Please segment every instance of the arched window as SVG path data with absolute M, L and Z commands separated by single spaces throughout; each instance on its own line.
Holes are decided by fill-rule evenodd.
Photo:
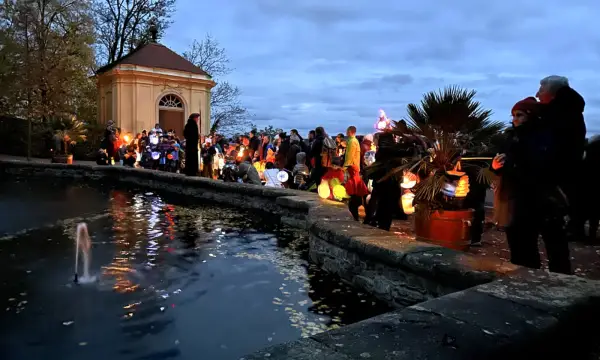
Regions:
M 161 108 L 170 109 L 178 109 L 183 110 L 183 104 L 180 98 L 175 95 L 171 94 L 166 95 L 160 99 L 159 103 L 159 107 Z

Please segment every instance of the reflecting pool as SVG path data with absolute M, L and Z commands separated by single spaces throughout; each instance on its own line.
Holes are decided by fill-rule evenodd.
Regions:
M 235 359 L 267 346 L 297 339 L 368 318 L 389 310 L 386 306 L 366 294 L 357 291 L 307 261 L 308 242 L 305 233 L 276 223 L 267 215 L 211 204 L 200 205 L 190 199 L 170 198 L 143 190 L 122 189 L 67 183 L 0 181 L 0 295 L 0 347 L 3 359 L 166 359 Z M 99 280 L 92 284 L 73 284 L 75 230 L 79 221 L 86 221 L 92 238 L 91 271 Z

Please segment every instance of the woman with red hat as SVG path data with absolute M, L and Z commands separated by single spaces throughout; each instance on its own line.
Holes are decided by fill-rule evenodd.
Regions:
M 552 134 L 551 128 L 541 121 L 542 105 L 531 96 L 516 103 L 512 109 L 512 128 L 507 130 L 506 150 L 495 157 L 491 168 L 501 176 L 496 193 L 495 216 L 500 226 L 506 225 L 506 235 L 511 254 L 511 263 L 532 268 L 541 268 L 541 263 L 538 245 L 538 236 L 542 234 L 548 257 L 550 271 L 570 274 L 569 250 L 564 227 L 564 216 L 566 212 L 566 199 L 558 185 L 556 173 L 555 148 L 557 143 Z

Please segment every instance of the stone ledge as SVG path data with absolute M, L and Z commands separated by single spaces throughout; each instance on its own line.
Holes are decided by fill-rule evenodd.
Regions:
M 290 342 L 278 345 L 261 350 L 248 356 L 243 357 L 239 360 L 277 359 L 296 360 L 348 360 L 352 359 L 312 339 L 304 339 L 294 342 Z
M 388 313 L 339 329 L 315 335 L 311 339 L 328 348 L 337 355 L 344 355 L 351 359 L 472 359 L 584 358 L 594 345 L 593 338 L 600 332 L 596 325 L 600 311 L 600 282 L 590 281 L 581 282 L 571 277 L 552 274 L 537 271 L 524 276 L 518 273 L 513 274 L 510 280 L 499 280 L 467 290 L 451 294 L 401 310 Z M 285 344 L 286 353 L 275 352 L 278 346 L 262 350 L 260 354 L 269 353 L 271 359 L 287 359 L 286 355 L 306 351 L 306 347 L 314 347 L 314 343 L 302 340 L 295 343 Z M 518 302 L 508 299 L 506 281 L 513 283 L 518 281 Z M 558 291 L 562 294 L 572 293 L 570 300 L 554 300 L 550 295 Z M 550 293 L 540 293 L 540 288 L 554 288 Z M 577 321 L 565 321 L 572 317 Z M 250 357 L 247 359 L 257 359 L 261 357 Z
M 314 220 L 310 228 L 310 233 L 340 248 L 355 252 L 370 259 L 393 267 L 397 267 L 435 280 L 444 285 L 460 290 L 491 281 L 499 275 L 504 275 L 519 268 L 518 267 L 500 260 L 478 258 L 473 255 L 464 253 L 432 244 L 417 241 L 411 238 L 392 235 L 388 232 L 358 223 L 354 221 L 336 221 Z

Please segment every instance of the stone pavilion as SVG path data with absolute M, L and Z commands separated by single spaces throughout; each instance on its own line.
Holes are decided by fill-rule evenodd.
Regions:
M 216 84 L 206 72 L 163 45 L 154 41 L 137 48 L 122 58 L 99 69 L 97 75 L 99 122 L 104 124 L 111 120 L 126 133 L 136 134 L 144 129 L 149 130 L 158 122 L 163 130 L 173 129 L 177 135 L 182 136 L 185 123 L 190 113 L 201 113 L 201 119 L 199 127 L 201 134 L 208 134 L 210 127 L 210 108 L 211 90 Z

